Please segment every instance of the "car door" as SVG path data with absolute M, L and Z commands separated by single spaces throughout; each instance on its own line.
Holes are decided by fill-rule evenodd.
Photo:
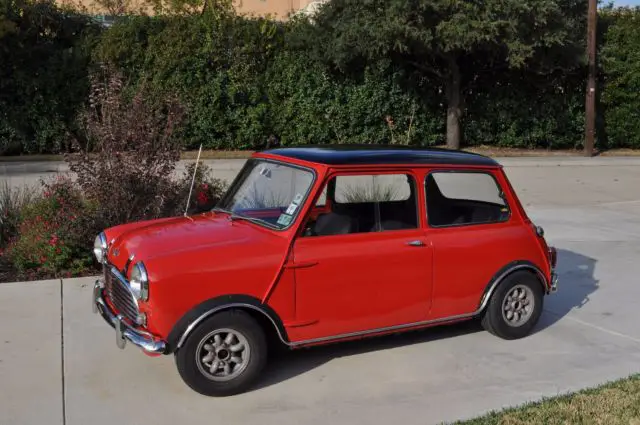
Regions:
M 322 212 L 295 242 L 293 249 L 293 266 L 295 270 L 295 285 L 296 319 L 287 329 L 291 340 L 298 341 L 333 337 L 346 334 L 363 332 L 421 321 L 427 318 L 431 302 L 432 280 L 432 248 L 422 225 L 419 200 L 423 197 L 416 189 L 416 177 L 409 173 L 352 173 L 333 175 L 329 180 L 330 193 L 324 192 L 321 208 Z
M 433 302 L 430 319 L 437 319 L 471 313 L 475 311 L 487 285 L 498 271 L 515 259 L 527 257 L 523 246 L 519 242 L 526 231 L 512 216 L 510 207 L 501 189 L 499 175 L 493 170 L 478 170 L 440 169 L 429 172 L 425 180 L 428 231 L 434 250 L 434 279 Z

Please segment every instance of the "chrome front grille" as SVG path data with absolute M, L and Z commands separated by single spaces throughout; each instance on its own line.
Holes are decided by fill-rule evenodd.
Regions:
M 128 284 L 120 274 L 109 266 L 105 266 L 104 269 L 105 293 L 117 311 L 116 312 L 133 323 L 136 323 L 139 311 L 138 308 L 137 303 L 130 289 Z

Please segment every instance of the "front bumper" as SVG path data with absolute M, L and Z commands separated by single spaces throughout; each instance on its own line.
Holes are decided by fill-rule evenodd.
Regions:
M 166 342 L 158 339 L 146 332 L 132 327 L 127 324 L 121 316 L 112 311 L 104 299 L 103 294 L 103 285 L 102 281 L 98 280 L 94 283 L 92 302 L 92 308 L 94 313 L 99 313 L 109 325 L 115 329 L 116 333 L 116 343 L 119 348 L 123 349 L 128 341 L 150 354 L 163 354 L 166 349 Z

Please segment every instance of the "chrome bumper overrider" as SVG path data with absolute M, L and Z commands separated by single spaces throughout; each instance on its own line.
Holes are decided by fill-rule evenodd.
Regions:
M 558 276 L 554 271 L 551 276 L 551 284 L 550 293 L 554 293 L 557 292 L 558 288 Z
M 152 354 L 161 354 L 165 352 L 166 344 L 164 341 L 156 339 L 150 334 L 133 328 L 124 322 L 122 316 L 115 314 L 109 307 L 105 301 L 103 295 L 103 285 L 102 281 L 98 280 L 94 283 L 92 302 L 92 308 L 94 313 L 99 313 L 109 325 L 115 329 L 116 333 L 116 343 L 119 348 L 123 349 L 128 341 L 145 351 Z

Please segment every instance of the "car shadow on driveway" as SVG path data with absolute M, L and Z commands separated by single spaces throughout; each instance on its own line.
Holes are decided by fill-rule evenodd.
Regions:
M 271 356 L 269 368 L 254 390 L 268 387 L 306 373 L 336 358 L 365 354 L 371 352 L 419 344 L 456 337 L 483 331 L 479 320 L 471 320 L 455 324 L 391 335 L 383 336 L 293 351 L 281 350 Z M 556 323 L 574 309 L 580 308 L 589 302 L 589 296 L 599 288 L 594 276 L 596 260 L 576 252 L 558 249 L 559 290 L 545 300 L 545 310 L 534 333 L 540 332 Z
M 419 344 L 470 334 L 483 331 L 479 320 L 471 320 L 454 324 L 435 327 L 427 329 L 409 331 L 404 333 L 373 337 L 327 345 L 290 351 L 284 349 L 273 354 L 270 359 L 270 365 L 254 390 L 265 388 L 306 373 L 335 359 L 343 357 L 355 356 L 373 352 Z
M 599 289 L 599 281 L 595 279 L 594 273 L 597 260 L 593 258 L 568 250 L 558 249 L 558 263 L 557 267 L 558 279 L 558 291 L 545 299 L 544 309 L 541 320 L 536 328 L 535 332 L 539 332 L 553 325 L 562 319 L 573 310 L 580 309 L 590 302 L 590 296 Z

